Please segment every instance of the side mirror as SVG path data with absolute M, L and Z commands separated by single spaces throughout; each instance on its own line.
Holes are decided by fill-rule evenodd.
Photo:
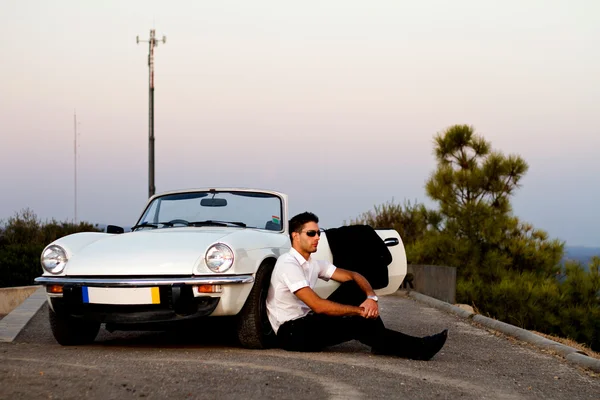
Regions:
M 119 234 L 124 233 L 124 228 L 123 228 L 119 226 L 111 225 L 107 225 L 106 229 L 106 233 L 115 234 Z

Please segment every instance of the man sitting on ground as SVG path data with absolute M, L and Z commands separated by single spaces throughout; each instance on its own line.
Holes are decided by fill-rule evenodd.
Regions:
M 386 328 L 379 315 L 378 299 L 369 282 L 361 275 L 356 272 L 338 268 L 329 262 L 315 259 L 310 255 L 316 252 L 321 232 L 318 225 L 318 217 L 312 213 L 306 212 L 295 216 L 290 221 L 289 227 L 292 246 L 290 252 L 280 256 L 274 268 L 266 301 L 268 318 L 276 334 L 280 347 L 292 351 L 318 351 L 325 347 L 356 339 L 371 347 L 372 353 L 390 355 L 421 360 L 430 360 L 443 346 L 447 337 L 447 329 L 434 335 L 421 338 L 411 336 Z M 342 284 L 327 299 L 323 299 L 313 290 L 319 278 L 325 280 L 332 279 Z

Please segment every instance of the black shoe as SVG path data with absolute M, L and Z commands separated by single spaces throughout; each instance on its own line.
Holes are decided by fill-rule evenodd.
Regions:
M 419 354 L 413 359 L 424 360 L 430 360 L 433 356 L 439 352 L 444 345 L 446 341 L 448 333 L 447 328 L 440 333 L 422 338 L 423 343 L 423 347 Z
M 437 334 L 420 338 L 410 336 L 397 332 L 386 330 L 387 335 L 381 338 L 378 343 L 371 348 L 371 353 L 375 355 L 389 355 L 416 360 L 429 360 L 443 347 L 447 338 L 448 330 L 446 329 Z

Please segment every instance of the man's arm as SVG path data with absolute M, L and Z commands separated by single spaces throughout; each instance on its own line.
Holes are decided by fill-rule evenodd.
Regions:
M 293 293 L 316 313 L 337 316 L 347 316 L 356 315 L 368 318 L 375 318 L 379 316 L 378 304 L 374 300 L 368 299 L 363 302 L 359 307 L 342 304 L 321 298 L 314 290 L 309 287 L 304 287 Z M 376 294 L 367 280 L 359 273 L 339 268 L 337 267 L 330 278 L 341 283 L 354 280 L 362 291 L 368 296 Z
M 360 274 L 356 272 L 338 268 L 336 268 L 331 278 L 336 281 L 341 283 L 353 280 L 366 295 L 367 296 L 373 296 L 375 293 L 367 279 Z M 367 318 L 377 318 L 379 315 L 378 303 L 371 299 L 366 299 L 359 307 L 364 310 L 363 316 Z
M 307 286 L 295 291 L 294 294 L 316 313 L 334 316 L 361 316 L 366 317 L 365 311 L 363 308 L 349 305 L 342 304 L 321 298 L 314 290 Z
M 341 283 L 346 282 L 351 280 L 355 281 L 358 286 L 367 296 L 371 296 L 376 295 L 372 288 L 369 282 L 360 274 L 356 272 L 343 269 L 337 267 L 330 278 L 334 280 Z

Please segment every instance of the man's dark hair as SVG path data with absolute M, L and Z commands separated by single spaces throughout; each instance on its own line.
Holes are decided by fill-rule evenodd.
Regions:
M 314 213 L 308 212 L 305 212 L 298 214 L 292 218 L 289 222 L 289 229 L 290 241 L 292 241 L 292 232 L 300 232 L 305 224 L 309 222 L 313 222 L 318 223 L 319 221 L 318 217 Z

